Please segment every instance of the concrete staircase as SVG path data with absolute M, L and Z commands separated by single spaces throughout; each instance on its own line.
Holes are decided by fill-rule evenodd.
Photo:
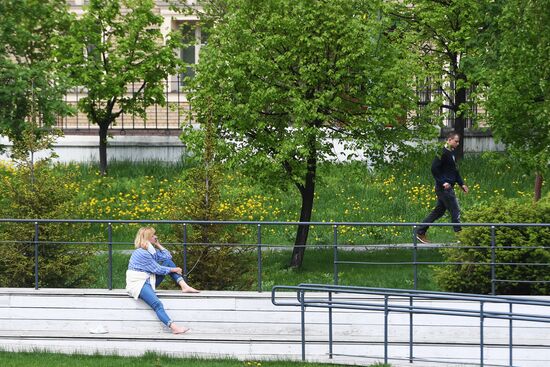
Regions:
M 298 307 L 272 305 L 269 293 L 204 291 L 199 294 L 181 294 L 175 291 L 158 291 L 169 315 L 180 324 L 191 328 L 190 333 L 174 336 L 157 320 L 156 315 L 141 300 L 135 301 L 122 290 L 68 289 L 24 289 L 0 288 L 0 345 L 5 350 L 28 350 L 36 348 L 61 352 L 114 353 L 121 355 L 140 355 L 147 351 L 179 356 L 230 357 L 246 360 L 285 359 L 301 360 L 300 311 Z M 404 314 L 389 314 L 389 355 L 392 366 L 456 366 L 465 363 L 479 364 L 479 319 L 415 314 L 414 357 L 432 360 L 450 360 L 454 363 L 408 362 L 409 315 Z M 324 309 L 308 309 L 306 313 L 306 360 L 348 364 L 367 365 L 383 360 L 383 313 L 345 310 L 334 310 L 334 359 L 328 359 L 328 312 Z M 514 366 L 550 366 L 550 325 L 517 322 L 514 326 Z M 487 320 L 485 330 L 485 363 L 507 365 L 508 357 L 508 321 Z M 353 300 L 364 299 L 381 303 L 376 297 L 335 295 L 335 297 Z M 282 298 L 295 299 L 295 293 L 284 293 Z M 452 307 L 468 307 L 473 305 L 453 303 Z

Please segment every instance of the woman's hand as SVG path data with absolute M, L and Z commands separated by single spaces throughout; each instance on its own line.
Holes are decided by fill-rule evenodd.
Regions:
M 162 246 L 161 245 L 159 241 L 157 236 L 155 235 L 154 234 L 151 238 L 150 242 L 156 247 L 160 249 L 161 249 Z
M 175 267 L 177 268 L 171 268 L 171 273 L 176 273 L 182 275 L 182 269 L 179 267 Z

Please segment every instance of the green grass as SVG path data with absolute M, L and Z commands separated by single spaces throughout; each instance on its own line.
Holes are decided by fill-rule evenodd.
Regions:
M 296 285 L 302 283 L 333 283 L 334 278 L 333 249 L 308 249 L 302 267 L 298 269 L 288 268 L 291 252 L 287 251 L 264 251 L 262 258 L 262 289 L 269 292 L 274 285 Z M 374 287 L 401 288 L 409 289 L 414 287 L 414 265 L 343 264 L 338 264 L 338 276 L 339 284 Z M 412 262 L 412 250 L 401 249 L 366 250 L 358 249 L 354 251 L 339 251 L 338 258 L 341 262 L 394 263 Z M 125 286 L 125 273 L 130 255 L 115 252 L 113 256 L 113 288 L 122 290 Z M 105 253 L 95 258 L 93 267 L 97 279 L 91 288 L 108 288 L 108 257 Z M 439 290 L 434 280 L 432 267 L 427 265 L 418 265 L 418 288 L 426 290 Z M 434 262 L 441 261 L 442 257 L 437 250 L 422 249 L 418 251 L 417 260 L 421 262 Z M 255 280 L 251 287 L 243 290 L 257 290 L 256 276 L 258 268 L 256 254 L 251 252 L 247 272 L 249 277 Z M 168 281 L 163 282 L 167 288 L 176 288 Z
M 323 163 L 319 167 L 312 221 L 325 222 L 420 222 L 435 205 L 435 197 L 430 169 L 431 155 L 420 155 L 399 164 L 385 166 L 372 172 L 363 162 L 340 163 Z M 104 178 L 97 175 L 97 167 L 93 165 L 60 166 L 59 169 L 78 171 L 80 185 L 74 206 L 83 210 L 75 217 L 107 219 L 168 219 L 170 206 L 175 205 L 171 194 L 189 192 L 182 182 L 183 174 L 188 167 L 183 164 L 113 162 L 110 166 L 109 176 Z M 221 187 L 221 202 L 227 206 L 223 218 L 234 220 L 297 221 L 299 217 L 300 195 L 295 187 L 277 188 L 233 172 L 227 172 Z M 498 197 L 531 199 L 533 176 L 525 173 L 519 165 L 503 154 L 490 153 L 482 155 L 469 155 L 460 164 L 460 170 L 471 190 L 468 195 L 458 193 L 465 220 L 469 208 L 491 202 Z M 356 244 L 410 242 L 411 228 L 342 228 L 339 234 L 340 243 Z M 269 227 L 262 234 L 265 243 L 292 245 L 295 234 L 295 227 Z M 131 242 L 138 225 L 116 225 L 113 232 L 113 239 L 117 242 Z M 313 228 L 309 239 L 310 244 L 326 244 L 332 242 L 332 228 L 328 227 Z M 452 229 L 439 227 L 430 230 L 430 236 L 436 241 L 448 241 L 452 239 Z M 256 237 L 253 227 L 250 233 L 242 242 L 254 243 Z M 165 233 L 174 230 L 166 224 L 160 231 Z M 190 219 L 188 214 L 177 215 L 177 219 Z M 139 211 L 148 204 L 152 207 L 151 211 Z M 92 199 L 96 201 L 92 207 L 89 203 Z M 450 220 L 445 217 L 442 222 Z
M 262 285 L 263 290 L 271 290 L 272 285 L 296 285 L 302 283 L 333 283 L 334 275 L 333 254 L 332 250 L 308 250 L 301 268 L 297 269 L 289 268 L 290 252 L 271 252 L 264 256 L 263 263 Z M 338 267 L 338 284 L 343 285 L 413 289 L 413 265 L 341 264 Z M 387 250 L 349 251 L 339 251 L 338 260 L 342 262 L 389 263 L 412 262 L 412 251 L 403 249 L 385 249 Z M 425 290 L 436 290 L 438 286 L 434 283 L 432 275 L 433 271 L 430 266 L 418 265 L 418 287 Z M 419 250 L 417 261 L 441 261 L 441 257 L 436 250 Z
M 108 255 L 104 253 L 101 254 L 96 256 L 93 262 L 92 269 L 93 269 L 95 281 L 89 288 L 108 288 Z M 114 289 L 125 289 L 125 275 L 128 265 L 130 255 L 122 254 L 115 252 L 113 255 L 113 283 L 112 285 Z
M 107 356 L 99 355 L 61 354 L 42 352 L 18 352 L 20 353 L 0 351 L 0 365 L 4 367 L 48 367 L 52 366 L 59 367 L 173 367 L 179 366 L 194 367 L 300 367 L 305 366 L 310 367 L 333 366 L 337 367 L 343 365 L 284 361 L 240 361 L 233 359 L 208 359 L 176 358 L 150 353 L 137 357 Z M 385 367 L 390 365 L 376 364 L 372 366 Z

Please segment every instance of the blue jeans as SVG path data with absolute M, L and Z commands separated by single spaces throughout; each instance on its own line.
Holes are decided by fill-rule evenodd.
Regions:
M 160 265 L 167 267 L 173 268 L 177 267 L 175 263 L 170 259 L 160 262 Z M 180 280 L 183 280 L 183 278 L 180 274 L 176 273 L 169 273 L 169 276 L 173 279 L 176 284 L 178 284 Z M 155 287 L 158 287 L 164 278 L 166 276 L 162 275 L 156 275 L 156 282 Z
M 436 187 L 435 191 L 437 196 L 437 204 L 433 211 L 423 220 L 423 223 L 432 223 L 443 216 L 447 209 L 451 215 L 451 219 L 452 223 L 460 223 L 460 210 L 458 200 L 456 196 L 455 192 L 453 188 L 446 190 L 442 188 Z M 422 235 L 425 234 L 429 227 L 430 226 L 425 225 L 418 228 L 417 233 Z M 461 231 L 461 226 L 453 226 L 454 231 L 457 232 Z
M 139 297 L 147 303 L 155 312 L 160 321 L 164 323 L 166 326 L 170 326 L 172 321 L 165 311 L 164 307 L 162 303 L 158 297 L 150 284 L 149 280 L 147 280 L 141 290 Z M 181 275 L 176 273 L 170 273 L 170 277 L 177 283 L 182 279 L 183 279 Z M 156 275 L 155 287 L 158 287 L 163 280 L 165 276 L 163 275 Z M 166 260 L 160 264 L 169 267 L 176 267 L 172 260 Z

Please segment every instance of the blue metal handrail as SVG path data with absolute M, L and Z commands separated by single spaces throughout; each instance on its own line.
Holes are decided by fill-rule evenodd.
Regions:
M 480 365 L 484 366 L 484 319 L 500 319 L 509 321 L 509 336 L 508 340 L 509 358 L 509 366 L 513 366 L 513 321 L 521 321 L 550 323 L 550 311 L 543 314 L 529 314 L 513 312 L 513 305 L 524 305 L 544 307 L 550 308 L 550 300 L 533 299 L 522 297 L 512 297 L 427 291 L 347 286 L 316 284 L 301 284 L 297 286 L 273 286 L 271 298 L 272 303 L 277 306 L 299 306 L 301 310 L 301 328 L 302 360 L 305 360 L 306 341 L 305 336 L 305 312 L 308 307 L 329 309 L 329 358 L 333 357 L 333 323 L 332 313 L 333 309 L 346 309 L 376 311 L 384 312 L 384 363 L 388 363 L 389 358 L 388 351 L 388 316 L 390 312 L 409 313 L 409 362 L 416 360 L 413 353 L 414 339 L 413 341 L 414 314 L 425 314 L 470 317 L 480 318 Z M 430 306 L 419 306 L 414 304 L 414 300 L 443 300 L 479 302 L 479 310 Z M 345 301 L 333 299 L 333 294 L 373 295 L 383 297 L 384 303 L 362 300 L 356 301 Z M 277 299 L 277 291 L 296 291 L 296 301 L 281 301 Z M 509 304 L 509 312 L 484 310 L 485 304 Z M 391 297 L 398 300 L 409 299 L 409 306 L 389 304 Z M 306 299 L 307 292 L 315 293 L 315 298 Z M 321 292 L 326 293 L 325 299 L 319 296 Z

